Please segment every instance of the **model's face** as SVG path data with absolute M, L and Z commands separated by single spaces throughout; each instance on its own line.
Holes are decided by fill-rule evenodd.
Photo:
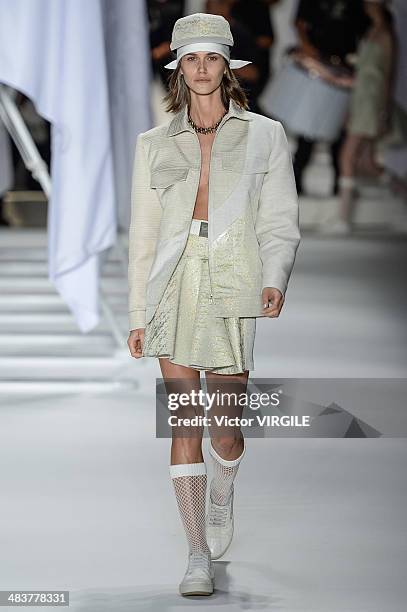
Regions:
M 225 60 L 222 55 L 212 52 L 202 52 L 189 53 L 181 58 L 181 73 L 183 73 L 185 82 L 190 89 L 199 95 L 208 95 L 217 89 L 222 81 L 223 76 L 225 69 Z

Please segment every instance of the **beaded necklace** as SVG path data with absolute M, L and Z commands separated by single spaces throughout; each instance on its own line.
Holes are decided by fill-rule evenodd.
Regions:
M 209 127 L 205 127 L 197 126 L 195 123 L 192 119 L 189 113 L 188 114 L 188 122 L 197 133 L 206 134 L 212 133 L 216 132 L 216 131 L 220 124 L 223 119 L 227 113 L 227 110 L 222 116 L 213 126 Z

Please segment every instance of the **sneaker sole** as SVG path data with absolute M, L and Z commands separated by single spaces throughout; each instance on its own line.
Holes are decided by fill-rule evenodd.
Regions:
M 198 582 L 196 583 L 191 583 L 190 585 L 183 587 L 180 584 L 179 590 L 180 594 L 185 596 L 194 595 L 209 595 L 213 594 L 214 590 L 214 585 L 204 582 Z

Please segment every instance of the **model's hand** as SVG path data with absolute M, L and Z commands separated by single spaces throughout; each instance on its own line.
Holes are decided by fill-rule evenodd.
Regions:
M 145 328 L 139 328 L 131 331 L 127 343 L 132 357 L 134 357 L 137 359 L 142 357 L 143 346 L 144 342 L 144 336 Z
M 263 314 L 268 317 L 278 317 L 282 308 L 284 301 L 284 297 L 281 292 L 277 288 L 271 287 L 265 287 L 262 292 Z

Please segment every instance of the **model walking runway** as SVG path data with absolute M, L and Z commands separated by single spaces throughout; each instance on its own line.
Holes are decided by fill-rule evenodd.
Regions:
M 132 209 L 129 233 L 129 347 L 132 357 L 157 357 L 168 393 L 185 395 L 200 389 L 200 371 L 204 370 L 209 392 L 246 391 L 249 370 L 254 369 L 253 353 L 257 317 L 278 317 L 283 306 L 286 290 L 300 240 L 298 201 L 288 142 L 282 124 L 249 111 L 246 95 L 232 71 L 251 62 L 230 58 L 233 39 L 228 21 L 219 15 L 197 13 L 180 19 L 174 24 L 171 46 L 177 57 L 165 67 L 172 70 L 166 109 L 175 115 L 170 122 L 139 135 L 136 148 L 132 194 Z M 172 433 L 170 473 L 178 507 L 188 542 L 187 570 L 179 586 L 180 595 L 211 595 L 214 591 L 214 570 L 211 559 L 219 559 L 229 547 L 234 533 L 234 481 L 245 452 L 245 443 L 239 426 L 210 428 L 210 451 L 215 473 L 208 488 L 207 469 L 202 453 L 202 427 Z M 177 416 L 192 417 L 203 414 L 204 406 L 194 406 L 191 400 L 178 409 Z M 234 417 L 241 417 L 243 408 L 237 401 L 230 408 Z M 220 402 L 210 408 L 213 414 L 222 415 L 226 407 Z

